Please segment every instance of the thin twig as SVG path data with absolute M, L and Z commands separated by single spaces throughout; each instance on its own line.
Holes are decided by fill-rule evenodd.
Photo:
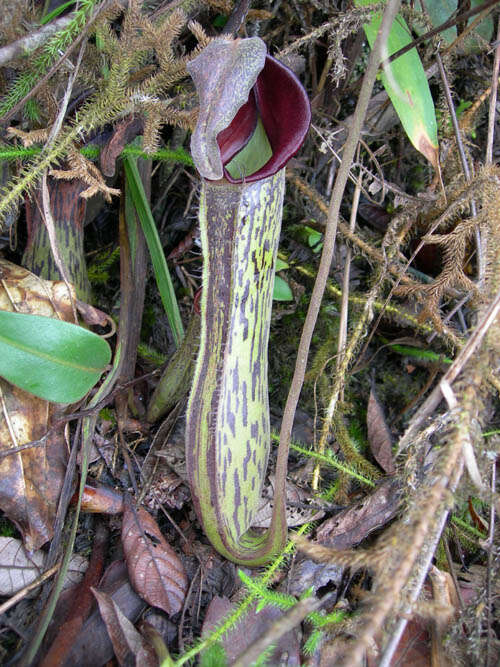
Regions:
M 492 612 L 492 583 L 491 578 L 493 565 L 494 551 L 495 511 L 495 504 L 493 501 L 496 489 L 496 460 L 492 462 L 491 483 L 491 500 L 489 525 L 488 546 L 487 576 L 486 581 L 487 618 L 486 645 L 486 652 L 485 665 L 488 667 L 492 664 L 491 659 L 492 646 L 491 645 L 491 637 L 493 625 Z
M 456 114 L 446 74 L 440 54 L 436 52 L 436 58 L 438 65 L 441 78 L 445 92 L 446 99 L 452 122 L 463 172 L 467 182 L 470 183 L 471 179 L 471 173 L 463 145 L 461 133 Z M 476 244 L 478 284 L 481 285 L 484 279 L 486 270 L 481 239 L 481 233 L 477 225 L 474 231 Z M 475 200 L 472 198 L 470 203 L 472 219 L 477 217 L 477 209 Z
M 0 48 L 0 66 L 4 66 L 16 58 L 23 56 L 45 44 L 50 37 L 57 32 L 63 30 L 72 22 L 75 17 L 75 12 L 65 16 L 61 17 L 42 27 L 37 30 L 31 31 L 23 37 Z
M 39 586 L 45 581 L 51 577 L 58 571 L 60 564 L 56 564 L 42 574 L 35 580 L 18 591 L 10 598 L 0 605 L 0 615 L 7 611 L 25 597 L 31 591 Z
M 482 319 L 452 364 L 443 377 L 443 380 L 451 384 L 457 377 L 463 369 L 465 365 L 478 348 L 489 327 L 496 317 L 500 309 L 500 292 L 498 292 L 495 298 L 489 306 Z M 405 449 L 416 435 L 418 430 L 425 420 L 438 406 L 442 399 L 441 383 L 436 386 L 417 413 L 400 441 L 399 453 Z
M 376 41 L 372 49 L 361 87 L 357 104 L 343 152 L 343 159 L 339 167 L 331 198 L 322 254 L 319 267 L 299 345 L 294 372 L 284 411 L 280 434 L 280 446 L 278 451 L 276 488 L 282 488 L 284 497 L 288 453 L 294 418 L 305 375 L 309 350 L 327 281 L 335 247 L 335 242 L 341 204 L 358 142 L 382 56 L 382 50 L 387 40 L 390 28 L 399 9 L 401 0 L 388 0 Z
M 389 641 L 385 647 L 378 663 L 378 667 L 389 667 L 395 651 L 412 613 L 413 607 L 419 596 L 423 586 L 429 569 L 432 564 L 432 560 L 440 538 L 448 517 L 449 511 L 446 507 L 441 513 L 434 525 L 434 529 L 427 534 L 425 543 L 422 550 L 422 554 L 415 569 L 410 586 L 411 590 L 407 603 Z M 461 477 L 463 466 L 462 460 L 456 467 L 448 488 L 452 493 L 455 490 Z
M 337 353 L 337 371 L 339 367 L 347 340 L 348 313 L 350 281 L 350 272 L 352 253 L 351 247 L 347 246 L 344 268 L 342 291 L 342 297 L 340 319 L 338 344 Z M 361 190 L 361 176 L 359 176 L 355 187 L 351 209 L 350 223 L 349 228 L 351 232 L 354 232 L 355 225 Z
M 49 70 L 21 100 L 5 114 L 0 118 L 0 122 L 7 123 L 17 112 L 21 110 L 28 100 L 32 98 L 46 83 L 59 68 L 61 65 L 69 56 L 87 37 L 89 29 L 93 25 L 104 9 L 108 8 L 113 0 L 104 0 L 102 4 L 96 8 L 84 27 L 80 33 L 56 62 Z
M 493 148 L 494 134 L 496 115 L 497 96 L 498 84 L 498 79 L 500 64 L 500 20 L 498 20 L 497 33 L 497 45 L 495 51 L 490 98 L 489 103 L 488 129 L 485 162 L 487 166 L 491 165 L 493 160 Z

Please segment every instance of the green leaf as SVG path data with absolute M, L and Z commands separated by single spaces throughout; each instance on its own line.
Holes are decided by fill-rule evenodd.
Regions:
M 124 155 L 124 161 L 126 181 L 144 233 L 152 261 L 156 281 L 171 330 L 177 347 L 179 346 L 184 334 L 182 322 L 172 282 L 161 243 L 155 223 L 144 190 L 137 167 L 135 158 L 129 155 Z
M 44 25 L 48 23 L 58 16 L 63 13 L 63 11 L 72 5 L 75 4 L 75 0 L 68 0 L 68 1 L 60 5 L 50 12 L 42 17 L 39 24 Z
M 277 301 L 293 301 L 293 294 L 287 282 L 282 278 L 276 274 L 274 284 L 273 299 Z
M 413 48 L 389 64 L 381 75 L 381 80 L 396 111 L 406 133 L 413 145 L 430 161 L 434 168 L 439 169 L 437 131 L 437 126 L 433 101 L 424 69 L 417 51 Z M 390 30 L 384 56 L 384 60 L 411 42 L 412 38 L 410 31 L 402 16 L 397 15 Z M 369 24 L 365 24 L 364 29 L 369 43 L 372 48 L 379 30 L 382 18 L 382 12 L 375 12 Z M 371 4 L 371 0 L 354 0 L 357 7 Z
M 481 50 L 481 45 L 485 43 L 478 40 L 478 36 L 486 42 L 490 42 L 493 36 L 494 30 L 494 22 L 491 12 L 477 25 L 472 33 L 465 39 L 464 48 L 467 53 L 474 53 Z M 483 0 L 471 0 L 470 4 L 472 9 L 482 4 Z M 477 18 L 477 14 L 469 19 L 468 24 L 469 25 Z
M 279 258 L 276 258 L 275 272 L 277 272 L 288 269 L 289 268 L 289 264 L 285 261 Z
M 307 239 L 309 247 L 313 249 L 314 252 L 320 252 L 323 246 L 322 242 L 323 234 L 309 227 L 305 227 L 308 232 L 308 237 Z
M 227 663 L 227 659 L 223 643 L 219 641 L 212 644 L 201 653 L 200 660 L 200 667 L 226 667 Z
M 96 384 L 111 358 L 111 351 L 107 342 L 95 334 L 80 326 L 56 319 L 34 315 L 4 311 L 0 311 L 0 375 L 13 384 L 43 399 L 60 403 L 73 403 L 79 400 Z

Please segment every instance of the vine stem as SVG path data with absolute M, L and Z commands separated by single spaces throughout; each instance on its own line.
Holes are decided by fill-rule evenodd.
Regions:
M 401 0 L 388 0 L 384 13 L 378 36 L 371 52 L 352 122 L 344 147 L 342 161 L 339 167 L 330 202 L 321 259 L 298 349 L 294 373 L 283 414 L 276 470 L 276 486 L 284 488 L 287 469 L 288 452 L 295 413 L 304 380 L 310 346 L 327 282 L 335 246 L 335 241 L 342 199 L 347 182 L 374 84 L 382 57 L 383 49 L 393 22 L 401 4 Z

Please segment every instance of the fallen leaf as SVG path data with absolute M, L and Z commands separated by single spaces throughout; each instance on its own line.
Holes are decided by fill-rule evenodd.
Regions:
M 266 606 L 258 612 L 256 611 L 257 603 L 255 603 L 236 626 L 231 627 L 221 640 L 226 656 L 229 665 L 252 644 L 255 640 L 260 638 L 272 623 L 283 616 L 283 612 L 275 607 Z M 280 638 L 273 653 L 268 660 L 268 664 L 275 665 L 295 666 L 300 664 L 300 647 L 298 639 L 298 630 L 294 629 Z M 208 607 L 202 629 L 202 637 L 208 636 L 229 613 L 233 611 L 236 605 L 226 598 L 214 597 Z
M 97 667 L 105 664 L 113 658 L 113 647 L 104 623 L 98 609 L 94 610 L 85 622 L 73 644 L 71 650 L 63 664 L 63 667 Z M 147 604 L 133 590 L 128 579 L 125 562 L 121 561 L 114 561 L 107 569 L 103 576 L 99 587 L 100 591 L 108 593 L 127 618 L 133 623 L 137 620 Z M 65 613 L 63 608 L 61 617 L 65 618 Z M 55 616 L 59 613 L 57 608 Z
M 367 411 L 367 419 L 368 441 L 373 455 L 377 462 L 386 473 L 391 474 L 395 473 L 395 468 L 392 450 L 392 441 L 390 432 L 386 422 L 384 413 L 375 393 L 374 387 L 372 386 L 369 399 Z
M 344 572 L 344 568 L 336 564 L 331 564 L 317 563 L 302 555 L 298 555 L 295 560 L 294 565 L 289 571 L 287 590 L 290 594 L 299 597 L 307 590 L 311 588 L 314 594 L 326 586 L 331 590 L 340 586 Z
M 290 527 L 304 525 L 302 524 L 321 519 L 325 513 L 323 509 L 317 507 L 318 502 L 309 491 L 300 487 L 287 479 L 286 484 L 286 513 L 287 525 Z M 270 482 L 263 491 L 263 496 L 259 507 L 252 523 L 252 527 L 259 528 L 265 528 L 270 527 L 273 510 L 274 484 L 274 476 L 270 475 L 269 480 Z M 308 506 L 312 503 L 313 506 Z
M 39 550 L 29 555 L 20 540 L 12 537 L 0 537 L 0 596 L 12 596 L 19 590 L 36 580 L 44 572 L 45 553 Z M 79 582 L 88 565 L 87 559 L 75 553 L 70 560 L 68 571 L 63 584 L 64 589 L 74 585 Z M 36 590 L 31 594 L 36 595 Z
M 187 591 L 187 577 L 180 559 L 164 538 L 156 522 L 147 511 L 142 508 L 133 509 L 129 500 L 125 504 L 122 527 L 122 542 L 130 579 L 135 590 L 150 604 L 164 610 L 167 614 L 172 615 L 180 611 Z
M 395 479 L 391 478 L 383 481 L 375 491 L 350 507 L 332 517 L 319 526 L 316 532 L 316 541 L 323 545 L 339 549 L 348 549 L 359 543 L 368 536 L 368 534 L 384 525 L 395 516 L 400 504 L 400 484 Z
M 84 622 L 88 616 L 93 606 L 92 587 L 97 584 L 102 574 L 108 537 L 108 531 L 104 524 L 97 524 L 91 558 L 83 579 L 75 590 L 72 604 L 68 609 L 64 622 L 60 625 L 58 632 L 44 658 L 40 663 L 40 667 L 59 667 L 65 660 Z
M 136 658 L 135 664 L 140 665 L 140 667 L 157 667 L 158 662 L 154 649 L 146 641 L 127 618 L 109 595 L 96 589 L 92 589 L 98 603 L 101 615 L 106 625 L 107 630 L 113 645 L 114 653 L 120 665 L 125 666 L 132 664 L 132 656 Z
M 190 495 L 188 487 L 184 484 L 182 479 L 165 463 L 161 459 L 158 460 L 152 476 L 150 485 L 143 499 L 143 503 L 147 509 L 156 512 L 161 505 L 172 509 L 181 509 L 189 499 Z

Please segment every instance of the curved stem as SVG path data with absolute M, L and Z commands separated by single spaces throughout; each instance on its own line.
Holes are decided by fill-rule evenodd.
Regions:
M 343 151 L 343 158 L 339 167 L 330 203 L 321 259 L 298 350 L 297 359 L 290 389 L 285 406 L 280 434 L 280 447 L 278 454 L 276 477 L 276 491 L 284 490 L 285 486 L 288 452 L 294 417 L 303 383 L 307 364 L 307 359 L 313 333 L 327 282 L 334 251 L 337 227 L 342 199 L 364 120 L 381 59 L 382 49 L 386 41 L 390 28 L 400 6 L 400 0 L 388 0 L 378 36 L 372 50 L 361 88 L 351 127 Z

